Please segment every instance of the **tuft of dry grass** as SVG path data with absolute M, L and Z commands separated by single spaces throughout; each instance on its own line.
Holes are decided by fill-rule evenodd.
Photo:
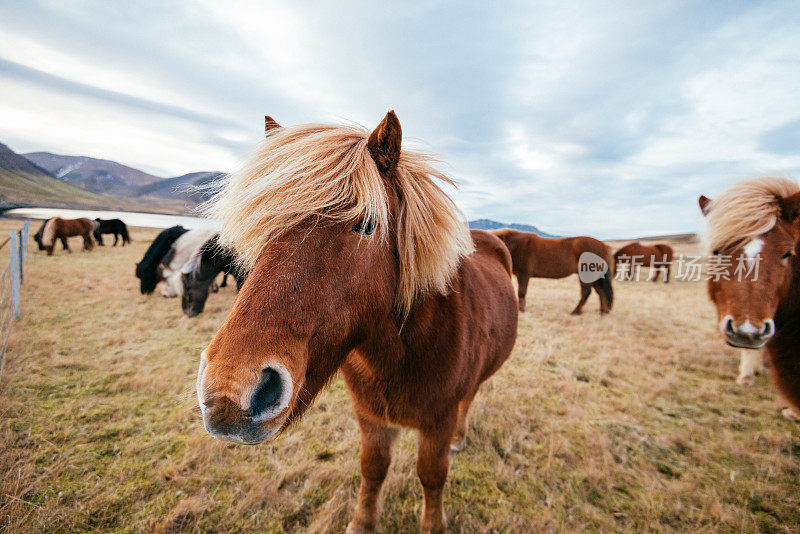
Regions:
M 595 295 L 580 318 L 567 315 L 579 297 L 576 278 L 532 281 L 513 356 L 475 398 L 467 449 L 453 457 L 446 492 L 446 512 L 453 532 L 632 531 L 797 531 L 800 526 L 800 443 L 796 426 L 780 418 L 781 402 L 764 376 L 752 388 L 735 385 L 738 352 L 723 345 L 714 329 L 714 313 L 701 283 L 615 283 L 616 303 L 610 316 L 600 318 Z M 358 433 L 343 380 L 337 378 L 300 423 L 272 442 L 249 448 L 213 440 L 202 430 L 193 389 L 199 354 L 223 322 L 235 294 L 232 286 L 210 296 L 205 313 L 192 320 L 181 315 L 179 300 L 140 296 L 133 268 L 157 231 L 132 228 L 133 245 L 81 253 L 75 240 L 72 253 L 47 257 L 30 247 L 21 321 L 15 325 L 0 390 L 0 530 L 17 532 L 128 531 L 196 531 L 343 532 L 355 504 L 359 480 Z M 421 508 L 421 490 L 415 473 L 416 435 L 406 431 L 398 442 L 385 489 L 381 527 L 384 532 L 414 531 Z M 19 222 L 2 219 L 0 231 L 20 227 Z

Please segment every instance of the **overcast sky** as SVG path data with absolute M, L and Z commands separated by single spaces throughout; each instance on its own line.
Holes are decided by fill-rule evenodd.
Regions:
M 284 124 L 349 121 L 373 128 L 390 108 L 397 111 L 407 143 L 439 153 L 445 169 L 462 184 L 455 198 L 468 217 L 534 224 L 556 234 L 587 234 L 605 238 L 693 231 L 701 225 L 695 201 L 700 193 L 713 195 L 737 179 L 768 173 L 800 178 L 800 7 L 797 2 L 523 2 L 233 2 L 110 2 L 6 0 L 0 2 L 0 140 L 18 152 L 45 151 L 112 159 L 164 177 L 202 170 L 232 171 L 262 134 L 264 113 Z

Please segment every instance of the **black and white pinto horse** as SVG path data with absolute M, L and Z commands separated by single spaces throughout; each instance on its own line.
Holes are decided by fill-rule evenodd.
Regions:
M 131 242 L 127 227 L 123 221 L 119 219 L 108 219 L 108 220 L 97 218 L 95 220 L 96 225 L 94 230 L 93 235 L 99 246 L 104 246 L 102 239 L 101 234 L 114 234 L 114 242 L 112 246 L 116 246 L 121 236 L 122 240 L 122 245 L 123 247 Z
M 167 298 L 179 297 L 183 294 L 182 274 L 189 269 L 188 264 L 192 263 L 200 254 L 201 248 L 219 232 L 218 227 L 208 227 L 190 230 L 179 237 L 172 245 L 169 251 L 161 261 L 161 278 L 164 282 L 161 286 L 161 295 Z
M 145 253 L 143 258 L 140 262 L 136 264 L 136 275 L 140 280 L 140 292 L 143 294 L 151 294 L 163 277 L 161 265 L 165 257 L 171 250 L 173 243 L 189 230 L 182 226 L 178 225 L 166 229 L 159 233 Z
M 210 291 L 214 291 L 214 282 L 219 273 L 226 273 L 221 287 L 225 287 L 225 280 L 230 273 L 235 279 L 238 292 L 246 278 L 246 274 L 237 268 L 235 258 L 230 251 L 219 246 L 217 241 L 219 236 L 214 234 L 201 248 L 200 253 L 184 266 L 182 270 L 182 310 L 189 317 L 194 317 L 202 313 Z

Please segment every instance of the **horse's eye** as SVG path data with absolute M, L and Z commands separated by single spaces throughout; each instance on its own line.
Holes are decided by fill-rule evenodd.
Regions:
M 713 255 L 716 256 L 720 256 L 720 254 L 719 250 L 713 250 Z
M 782 257 L 782 259 L 787 259 L 795 255 L 795 251 L 793 250 L 788 250 Z
M 374 233 L 376 225 L 374 221 L 370 218 L 364 218 L 353 226 L 352 230 L 363 235 L 371 235 Z

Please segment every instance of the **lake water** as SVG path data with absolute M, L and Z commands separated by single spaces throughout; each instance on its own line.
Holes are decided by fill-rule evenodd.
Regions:
M 197 217 L 118 211 L 90 210 L 81 210 L 54 208 L 16 208 L 5 212 L 4 215 L 17 218 L 46 219 L 56 216 L 64 218 L 76 218 L 85 217 L 91 219 L 99 218 L 106 219 L 118 218 L 130 226 L 154 228 L 166 228 L 180 224 L 186 228 L 191 229 L 207 227 L 213 225 L 213 221 Z

